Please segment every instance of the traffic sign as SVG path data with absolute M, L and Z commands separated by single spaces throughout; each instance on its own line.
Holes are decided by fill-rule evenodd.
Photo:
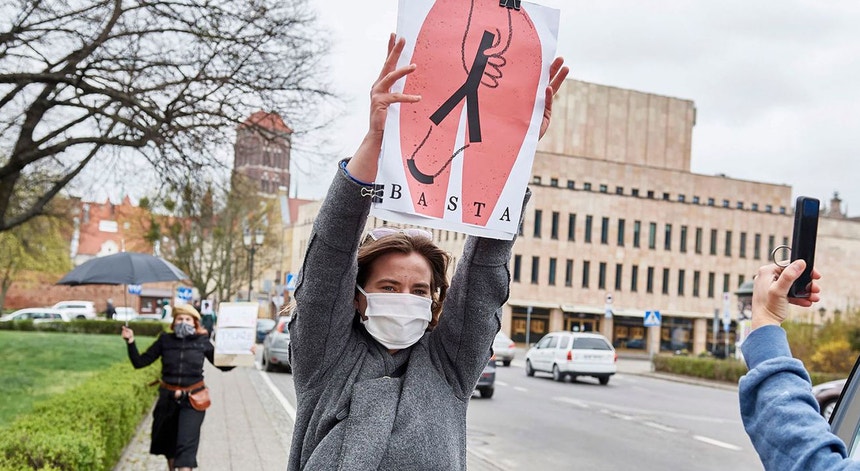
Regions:
M 131 294 L 140 295 L 142 292 L 142 286 L 139 284 L 135 284 L 131 285 L 128 285 L 127 290 L 128 288 L 128 293 Z
M 297 278 L 293 273 L 287 273 L 286 278 L 286 290 L 291 292 L 296 290 Z
M 724 291 L 723 296 L 723 314 L 722 323 L 724 327 L 724 330 L 728 330 L 728 326 L 729 326 L 731 322 L 730 299 L 730 293 Z
M 644 327 L 657 327 L 661 326 L 661 315 L 660 311 L 646 311 L 644 318 Z

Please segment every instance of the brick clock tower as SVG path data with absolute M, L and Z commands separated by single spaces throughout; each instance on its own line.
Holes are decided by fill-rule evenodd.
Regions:
M 234 145 L 234 170 L 256 182 L 260 194 L 272 197 L 277 196 L 279 187 L 284 186 L 289 192 L 290 182 L 290 165 L 291 135 L 293 131 L 287 126 L 279 115 L 262 111 L 254 112 L 246 121 L 238 126 L 236 141 Z

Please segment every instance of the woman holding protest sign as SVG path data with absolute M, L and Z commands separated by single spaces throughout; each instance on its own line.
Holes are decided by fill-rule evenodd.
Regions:
M 180 304 L 173 309 L 172 333 L 162 333 L 144 353 L 140 354 L 135 343 L 133 329 L 122 326 L 122 337 L 127 342 L 128 354 L 134 368 L 144 368 L 161 357 L 162 367 L 159 395 L 153 414 L 150 454 L 166 456 L 169 470 L 177 469 L 185 471 L 198 467 L 196 457 L 205 410 L 209 405 L 209 394 L 203 379 L 203 368 L 205 359 L 213 363 L 214 349 L 207 332 L 202 326 L 200 313 L 190 304 Z M 234 367 L 218 367 L 226 372 Z
M 298 406 L 288 469 L 466 469 L 466 409 L 476 383 L 491 354 L 491 343 L 500 326 L 501 308 L 509 293 L 509 266 L 513 241 L 469 237 L 449 290 L 447 278 L 448 255 L 434 244 L 428 231 L 412 229 L 379 228 L 362 237 L 370 206 L 388 107 L 394 103 L 417 103 L 421 96 L 390 92 L 395 82 L 413 72 L 417 66 L 395 67 L 406 42 L 391 35 L 386 62 L 372 90 L 369 130 L 354 157 L 342 162 L 314 225 L 295 294 L 296 304 L 289 327 L 291 356 Z M 553 96 L 569 72 L 559 57 L 551 65 L 540 135 L 544 135 L 550 120 Z

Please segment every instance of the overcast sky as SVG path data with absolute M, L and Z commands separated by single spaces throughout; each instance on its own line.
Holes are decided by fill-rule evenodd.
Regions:
M 721 173 L 733 178 L 791 185 L 795 195 L 815 196 L 828 204 L 834 191 L 838 191 L 850 216 L 860 215 L 860 164 L 858 158 L 860 135 L 860 1 L 719 1 L 657 0 L 646 2 L 631 0 L 542 0 L 537 3 L 562 10 L 558 54 L 565 58 L 575 79 L 692 100 L 697 107 L 697 122 L 693 132 L 692 172 L 710 175 Z M 397 0 L 309 0 L 318 12 L 321 25 L 331 32 L 331 77 L 338 92 L 347 100 L 346 113 L 329 134 L 340 139 L 335 152 L 346 157 L 354 151 L 366 130 L 369 87 L 377 75 L 385 55 L 388 33 L 396 28 Z M 323 177 L 300 177 L 299 197 L 322 197 L 332 172 Z

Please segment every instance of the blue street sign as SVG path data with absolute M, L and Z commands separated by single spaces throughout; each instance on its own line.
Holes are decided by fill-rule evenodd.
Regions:
M 644 318 L 644 327 L 657 327 L 661 326 L 661 315 L 659 311 L 646 311 Z
M 181 287 L 177 287 L 177 295 L 176 297 L 183 300 L 190 301 L 192 298 L 192 288 L 187 287 L 183 287 L 179 286 Z
M 287 273 L 286 278 L 286 290 L 291 292 L 296 290 L 297 276 L 292 273 Z
M 138 284 L 136 285 L 128 285 L 127 290 L 128 288 L 128 293 L 131 294 L 140 295 L 142 291 L 142 286 Z

